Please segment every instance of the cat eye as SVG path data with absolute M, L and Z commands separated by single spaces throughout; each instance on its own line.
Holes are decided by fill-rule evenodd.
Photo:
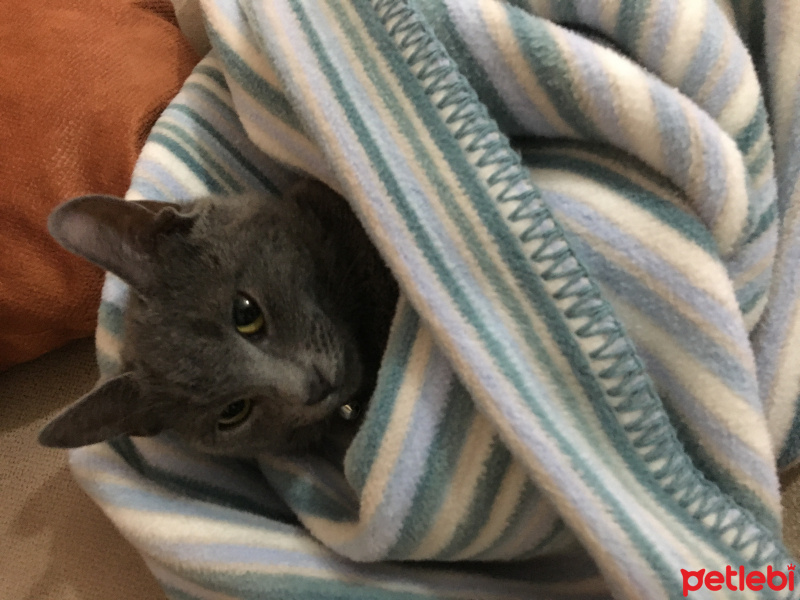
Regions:
M 252 336 L 258 334 L 263 333 L 265 326 L 265 320 L 262 312 L 257 303 L 250 297 L 242 293 L 237 293 L 233 305 L 233 321 L 236 328 L 239 333 L 244 336 Z
M 218 418 L 217 424 L 220 429 L 229 429 L 243 422 L 249 417 L 252 407 L 252 402 L 248 399 L 241 399 L 227 405 L 220 414 Z

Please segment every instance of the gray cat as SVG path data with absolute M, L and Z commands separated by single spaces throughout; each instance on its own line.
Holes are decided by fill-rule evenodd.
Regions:
M 293 453 L 322 448 L 332 439 L 347 443 L 355 428 L 338 414 L 366 403 L 374 386 L 398 295 L 396 283 L 345 200 L 320 183 L 303 180 L 282 197 L 264 194 L 206 198 L 179 205 L 148 201 L 132 202 L 106 196 L 84 196 L 58 207 L 49 218 L 50 233 L 66 248 L 122 278 L 132 290 L 126 315 L 122 351 L 123 373 L 104 381 L 48 424 L 38 438 L 45 446 L 78 447 L 123 435 L 148 436 L 170 429 L 191 446 L 206 452 L 246 457 L 263 452 Z

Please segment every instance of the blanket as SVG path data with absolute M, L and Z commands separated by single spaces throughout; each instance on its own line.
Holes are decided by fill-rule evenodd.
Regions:
M 800 7 L 791 0 L 754 2 L 699 0 L 202 0 L 212 47 L 155 126 L 137 164 L 128 197 L 173 200 L 253 190 L 280 193 L 301 174 L 322 180 L 347 198 L 399 282 L 402 290 L 374 395 L 341 472 L 321 459 L 268 457 L 245 463 L 195 454 L 168 436 L 125 439 L 72 451 L 71 466 L 78 480 L 134 545 L 172 598 L 617 598 L 724 597 L 795 597 L 794 565 L 782 544 L 778 469 L 795 463 L 800 445 L 799 187 L 800 161 Z M 127 289 L 110 274 L 104 289 L 97 334 L 98 359 L 104 374 L 118 371 Z

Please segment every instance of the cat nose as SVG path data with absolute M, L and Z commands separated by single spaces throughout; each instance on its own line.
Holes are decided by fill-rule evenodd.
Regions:
M 306 406 L 313 406 L 318 404 L 324 400 L 333 393 L 336 389 L 319 369 L 316 365 L 313 367 L 314 373 L 309 384 L 308 398 L 306 402 Z

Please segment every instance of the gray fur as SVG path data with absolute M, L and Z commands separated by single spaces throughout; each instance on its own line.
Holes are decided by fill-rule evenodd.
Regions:
M 126 314 L 122 357 L 124 374 L 97 387 L 51 422 L 39 436 L 45 446 L 74 447 L 123 435 L 148 435 L 171 429 L 191 446 L 210 452 L 249 457 L 263 451 L 294 452 L 325 444 L 327 436 L 341 437 L 342 430 L 352 426 L 338 419 L 335 411 L 346 402 L 365 402 L 373 388 L 397 296 L 396 284 L 344 199 L 318 183 L 303 180 L 285 196 L 253 195 L 207 198 L 182 205 L 131 202 L 96 196 L 79 198 L 62 205 L 50 216 L 50 231 L 63 246 L 123 278 L 133 289 Z M 239 291 L 255 299 L 266 319 L 265 334 L 252 340 L 239 334 L 232 321 L 233 301 Z M 253 412 L 241 425 L 226 430 L 217 426 L 221 413 L 232 401 L 251 399 Z M 315 405 L 305 405 L 318 397 L 326 398 Z

